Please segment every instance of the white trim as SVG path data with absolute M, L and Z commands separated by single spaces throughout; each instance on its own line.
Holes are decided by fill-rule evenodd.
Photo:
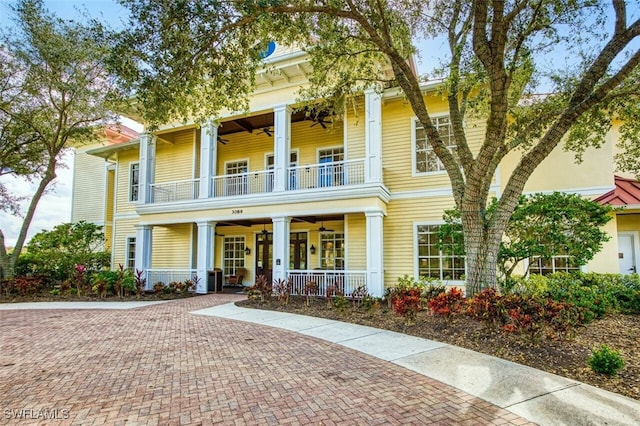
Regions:
M 72 180 L 71 203 L 70 222 L 73 222 L 75 210 L 75 202 L 74 204 L 76 193 L 76 175 L 77 167 L 78 151 L 75 147 L 73 150 L 74 156 L 73 167 Z
M 401 191 L 390 193 L 390 199 L 392 200 L 411 199 L 416 198 L 453 196 L 453 192 L 451 187 L 442 187 L 433 189 L 419 190 Z M 501 189 L 499 184 L 494 184 L 489 187 L 489 192 L 499 193 L 500 189 Z
M 320 165 L 320 160 L 319 155 L 320 151 L 326 151 L 331 150 L 342 149 L 343 160 L 343 162 L 346 155 L 345 150 L 344 143 L 341 145 L 326 146 L 320 147 L 316 147 L 316 163 Z
M 235 160 L 229 160 L 224 162 L 224 175 L 229 175 L 229 173 L 227 169 L 228 164 L 235 163 L 239 163 L 245 161 L 246 161 L 246 166 L 247 170 L 243 173 L 249 173 L 250 171 L 250 160 L 247 156 L 247 158 L 243 158 Z
M 578 195 L 583 196 L 588 196 L 601 195 L 614 189 L 615 189 L 615 186 L 593 186 L 595 187 L 571 188 L 562 188 L 550 190 L 535 191 L 531 191 L 523 192 L 523 195 L 531 195 L 540 193 L 545 194 L 551 194 L 555 192 L 559 192 Z
M 128 213 L 114 213 L 113 217 L 114 221 L 119 220 L 124 220 L 139 219 L 140 215 L 136 213 L 132 213 L 126 212 Z
M 322 192 L 316 189 L 292 191 L 285 191 L 281 193 L 268 195 L 262 194 L 245 195 L 229 197 L 204 199 L 157 204 L 138 205 L 135 211 L 139 214 L 145 214 L 179 212 L 208 210 L 228 207 L 232 205 L 242 208 L 287 204 L 300 204 L 308 202 L 317 202 L 341 200 L 351 200 L 357 198 L 376 198 L 387 204 L 391 199 L 387 188 L 379 184 L 364 184 L 351 187 L 347 190 L 343 187 L 325 188 Z M 356 212 L 363 209 L 350 210 L 347 207 L 347 211 Z

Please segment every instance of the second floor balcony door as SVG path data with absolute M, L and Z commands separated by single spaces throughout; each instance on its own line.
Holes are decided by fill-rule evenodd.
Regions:
M 226 172 L 227 178 L 226 191 L 226 195 L 242 195 L 247 193 L 247 184 L 248 186 L 247 177 L 248 165 L 247 161 L 238 161 L 234 162 L 226 163 Z

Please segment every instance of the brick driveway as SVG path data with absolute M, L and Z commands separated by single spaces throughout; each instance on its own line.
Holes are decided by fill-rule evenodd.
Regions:
M 44 310 L 0 311 L 0 424 L 146 425 L 275 424 L 349 425 L 354 424 L 528 424 L 522 418 L 454 388 L 389 363 L 352 350 L 291 332 L 243 322 L 193 315 L 188 312 L 243 298 L 235 295 L 209 295 L 130 310 Z M 58 420 L 34 420 L 40 415 L 58 416 Z

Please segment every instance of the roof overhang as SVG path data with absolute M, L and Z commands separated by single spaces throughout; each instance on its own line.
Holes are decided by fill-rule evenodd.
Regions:
M 92 149 L 86 151 L 87 154 L 100 157 L 107 159 L 111 157 L 116 153 L 122 151 L 130 150 L 138 148 L 140 142 L 139 137 L 126 142 L 101 147 Z

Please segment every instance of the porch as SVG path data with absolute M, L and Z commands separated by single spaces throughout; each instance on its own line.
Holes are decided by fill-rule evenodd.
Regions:
M 285 191 L 316 190 L 326 190 L 327 188 L 344 187 L 365 184 L 365 159 L 355 159 L 342 161 L 326 162 L 288 168 Z M 210 184 L 211 189 L 206 198 L 218 198 L 271 193 L 276 192 L 274 184 L 274 171 L 271 169 L 224 175 L 212 177 Z M 200 198 L 201 179 L 190 179 L 150 184 L 150 204 L 156 204 L 195 200 Z
M 314 269 L 312 270 L 285 270 L 286 278 L 291 284 L 291 295 L 307 295 L 317 297 L 326 297 L 327 293 L 335 295 L 340 294 L 350 298 L 355 290 L 367 288 L 367 272 L 363 270 L 322 270 Z M 206 288 L 208 276 L 200 277 L 196 269 L 160 269 L 154 268 L 145 270 L 147 281 L 146 290 L 152 290 L 156 283 L 167 285 L 172 282 L 182 282 L 188 280 L 204 282 Z

